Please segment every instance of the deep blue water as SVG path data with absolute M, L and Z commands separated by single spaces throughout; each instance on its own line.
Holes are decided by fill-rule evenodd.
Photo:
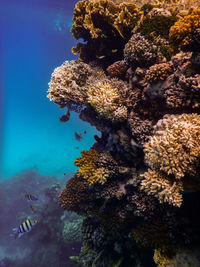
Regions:
M 51 175 L 55 175 L 58 177 L 63 177 L 63 173 L 70 173 L 75 170 L 74 161 L 80 154 L 80 150 L 87 149 L 94 143 L 94 134 L 96 134 L 96 129 L 79 120 L 78 115 L 73 113 L 69 122 L 63 123 L 59 122 L 59 117 L 64 114 L 65 110 L 61 110 L 58 106 L 51 102 L 46 97 L 50 77 L 55 67 L 60 66 L 65 60 L 69 60 L 77 58 L 71 53 L 71 49 L 75 42 L 71 35 L 70 30 L 74 5 L 78 1 L 60 0 L 12 0 L 1 3 L 1 24 L 2 68 L 3 78 L 1 82 L 3 90 L 1 93 L 2 105 L 1 144 L 0 179 L 7 179 L 16 174 L 26 169 L 37 168 L 40 174 Z M 83 133 L 84 129 L 88 131 L 83 140 L 79 142 L 75 139 L 74 132 Z

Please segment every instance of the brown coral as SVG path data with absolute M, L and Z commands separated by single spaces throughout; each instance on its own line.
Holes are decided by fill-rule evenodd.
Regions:
M 147 71 L 145 77 L 146 80 L 151 83 L 156 82 L 160 80 L 164 80 L 167 76 L 173 72 L 173 71 L 169 63 L 162 63 L 160 64 L 156 64 L 150 67 Z
M 62 191 L 59 197 L 59 205 L 64 209 L 74 211 L 79 211 L 80 209 L 80 204 L 82 204 L 90 199 L 90 197 L 87 184 L 85 183 L 84 179 L 81 178 L 75 175 L 75 176 L 68 180 L 66 184 L 66 188 Z
M 122 60 L 123 61 L 118 61 L 113 63 L 113 64 L 108 67 L 107 68 L 106 70 L 111 77 L 116 77 L 121 78 L 126 72 L 128 68 L 128 65 L 126 61 Z

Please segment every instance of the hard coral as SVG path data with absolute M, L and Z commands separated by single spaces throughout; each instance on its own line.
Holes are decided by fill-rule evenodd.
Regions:
M 160 64 L 156 64 L 150 67 L 147 71 L 145 77 L 146 80 L 150 83 L 156 82 L 160 80 L 164 80 L 167 76 L 173 72 L 173 71 L 169 63 L 162 63 Z
M 118 5 L 113 2 L 109 0 L 84 0 L 78 2 L 75 7 L 73 19 L 74 23 L 71 29 L 73 36 L 77 39 L 81 38 L 88 43 L 82 44 L 78 43 L 76 47 L 73 50 L 73 52 L 78 53 L 81 59 L 90 60 L 96 57 L 107 57 L 105 56 L 114 57 L 117 55 L 121 54 L 120 50 L 123 49 L 125 42 L 131 35 L 131 31 L 135 25 L 140 15 L 137 9 L 134 4 L 128 3 L 127 4 L 123 3 Z M 113 54 L 113 49 L 118 51 Z
M 146 38 L 139 33 L 135 34 L 134 34 L 125 46 L 124 51 L 124 56 L 127 61 L 134 65 L 134 64 L 137 66 L 143 66 L 150 65 L 156 62 L 157 56 L 157 47 L 149 42 Z
M 192 13 L 179 19 L 170 29 L 169 36 L 172 42 L 173 42 L 176 44 L 180 44 L 181 42 L 186 44 L 189 42 L 187 41 L 192 41 L 191 39 L 192 35 L 195 31 L 200 25 L 200 9 L 194 9 Z
M 122 60 L 123 61 L 118 61 L 113 63 L 113 64 L 108 67 L 107 68 L 106 70 L 111 77 L 117 77 L 122 78 L 122 77 L 126 72 L 128 68 L 128 65 L 126 61 Z
M 153 169 L 153 170 L 149 169 L 148 171 L 144 173 L 144 179 L 141 184 L 141 189 L 145 191 L 146 193 L 150 195 L 154 195 L 158 199 L 160 203 L 164 203 L 166 202 L 175 206 L 176 206 L 180 207 L 182 203 L 182 197 L 181 193 L 183 190 L 183 185 L 182 181 L 173 180 L 169 177 L 158 171 Z
M 88 151 L 81 151 L 82 157 L 77 158 L 75 161 L 75 165 L 80 168 L 77 173 L 78 176 L 83 176 L 83 178 L 87 180 L 89 184 L 99 183 L 104 184 L 106 181 L 108 177 L 110 172 L 105 168 L 97 168 L 95 164 L 95 161 L 99 155 L 98 152 L 92 149 Z
M 165 202 L 180 207 L 182 203 L 182 198 L 181 193 L 183 190 L 183 178 L 188 174 L 195 176 L 196 174 L 199 163 L 200 149 L 200 117 L 196 114 L 181 114 L 183 115 L 168 117 L 163 124 L 159 122 L 160 126 L 155 134 L 145 145 L 145 155 L 146 161 L 152 169 L 150 169 L 142 175 L 146 178 L 141 182 L 141 189 L 145 190 L 149 194 L 151 194 L 157 197 L 161 203 Z
M 72 211 L 79 211 L 80 209 L 80 203 L 82 203 L 89 200 L 90 199 L 89 194 L 88 187 L 84 180 L 76 175 L 75 176 L 68 180 L 66 184 L 66 188 L 62 191 L 59 197 L 59 205 L 64 209 Z
M 200 150 L 200 116 L 196 114 L 181 114 L 178 118 L 174 118 L 172 124 L 166 127 L 166 129 L 162 136 L 157 136 L 151 137 L 149 142 L 145 144 L 145 150 L 146 162 L 153 168 L 157 168 L 169 175 L 173 174 L 177 179 L 181 179 L 185 174 L 195 174 L 197 166 L 199 162 Z
M 113 78 L 112 80 L 106 80 L 98 82 L 92 86 L 91 87 L 88 91 L 88 101 L 100 115 L 112 121 L 122 121 L 126 119 L 127 117 L 127 109 L 124 103 L 125 101 L 120 93 L 121 87 L 127 86 L 126 85 L 126 84 Z
M 55 69 L 51 77 L 51 80 L 49 84 L 48 95 L 47 97 L 52 101 L 62 106 L 69 106 L 73 104 L 80 105 L 85 105 L 87 102 L 87 80 L 94 72 L 91 67 L 83 62 L 77 61 L 72 61 L 70 62 L 66 61 L 59 67 Z

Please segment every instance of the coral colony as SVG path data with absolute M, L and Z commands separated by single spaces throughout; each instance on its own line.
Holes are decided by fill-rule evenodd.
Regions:
M 89 151 L 81 151 L 81 157 L 76 159 L 75 164 L 79 168 L 76 174 L 67 181 L 66 188 L 60 193 L 59 204 L 64 210 L 73 211 L 85 217 L 82 226 L 82 236 L 83 244 L 80 255 L 70 258 L 79 265 L 84 267 L 137 266 L 200 266 L 200 217 L 199 212 L 200 192 L 200 2 L 196 1 L 189 2 L 170 0 L 144 3 L 139 5 L 134 1 L 82 0 L 77 3 L 74 10 L 73 23 L 71 30 L 73 37 L 84 40 L 84 43 L 77 43 L 71 51 L 79 56 L 78 60 L 66 61 L 53 72 L 49 85 L 48 98 L 60 106 L 78 112 L 81 119 L 96 127 L 101 133 L 101 137 L 95 136 L 96 141 Z

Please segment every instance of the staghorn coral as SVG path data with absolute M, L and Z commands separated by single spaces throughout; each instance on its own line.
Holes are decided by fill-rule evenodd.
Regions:
M 125 46 L 124 50 L 124 54 L 125 60 L 126 60 L 132 64 L 137 66 L 150 65 L 155 63 L 158 56 L 157 53 L 157 47 L 154 45 L 153 45 L 139 33 L 135 34 L 134 34 Z
M 124 83 L 113 78 L 111 81 L 107 80 L 98 82 L 91 87 L 88 91 L 88 101 L 100 115 L 112 121 L 121 121 L 126 119 L 127 117 L 127 109 L 124 103 L 124 100 L 119 90 L 121 86 L 122 87 L 127 86 Z
M 87 181 L 90 185 L 95 183 L 97 182 L 103 184 L 104 184 L 109 176 L 110 172 L 110 171 L 103 167 L 99 168 L 96 167 L 95 162 L 99 155 L 98 152 L 93 149 L 92 149 L 88 151 L 82 151 L 81 154 L 83 155 L 75 160 L 75 165 L 80 168 L 77 173 L 78 176 L 82 176 L 83 178 L 87 180 Z
M 183 185 L 182 181 L 178 181 L 170 179 L 167 175 L 165 175 L 158 171 L 153 169 L 153 170 L 149 169 L 148 171 L 144 173 L 143 177 L 145 178 L 141 183 L 141 190 L 143 190 L 148 193 L 147 194 L 153 195 L 158 199 L 160 203 L 164 203 L 166 202 L 175 206 L 176 206 L 180 207 L 182 203 L 182 197 L 181 193 L 183 190 Z
M 147 71 L 145 77 L 146 81 L 150 83 L 157 82 L 157 81 L 166 79 L 167 76 L 173 72 L 173 71 L 169 63 L 163 63 L 159 64 L 156 64 L 150 67 Z

